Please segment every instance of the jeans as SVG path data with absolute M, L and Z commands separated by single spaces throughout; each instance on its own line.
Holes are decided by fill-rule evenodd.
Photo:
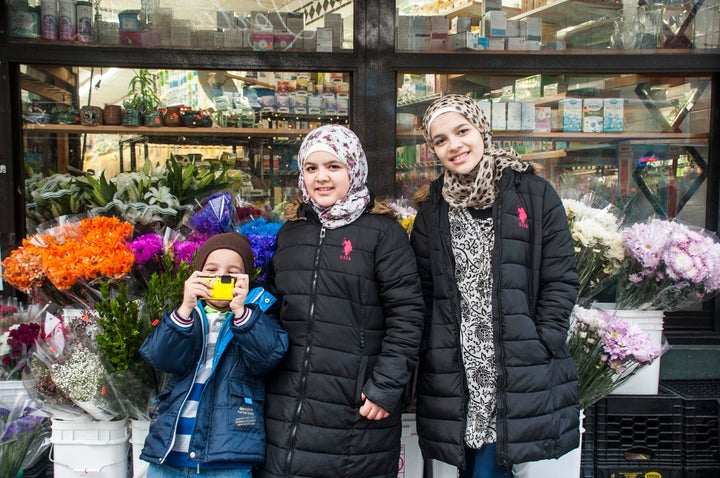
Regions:
M 496 453 L 496 443 L 484 444 L 480 449 L 476 449 L 466 448 L 466 460 L 467 466 L 465 471 L 460 471 L 459 478 L 512 478 L 512 473 L 504 470 L 497 464 Z
M 244 469 L 230 469 L 208 470 L 202 471 L 198 474 L 196 468 L 182 467 L 154 464 L 150 463 L 147 472 L 147 478 L 191 478 L 195 477 L 212 478 L 252 478 L 252 472 L 250 468 Z

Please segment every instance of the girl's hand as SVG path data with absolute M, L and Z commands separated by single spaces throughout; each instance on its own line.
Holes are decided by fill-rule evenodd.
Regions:
M 233 274 L 235 281 L 235 286 L 233 290 L 233 298 L 230 304 L 230 308 L 235 316 L 236 317 L 241 317 L 245 311 L 245 302 L 249 289 L 249 276 L 246 274 Z
M 364 393 L 360 396 L 364 402 L 359 411 L 360 415 L 364 417 L 369 420 L 381 420 L 389 416 L 389 413 L 383 408 L 369 400 L 367 398 Z

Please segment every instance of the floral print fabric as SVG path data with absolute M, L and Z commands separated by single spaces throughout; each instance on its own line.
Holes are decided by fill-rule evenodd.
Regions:
M 366 184 L 368 169 L 366 156 L 359 139 L 353 131 L 341 125 L 330 124 L 316 128 L 307 135 L 300 148 L 298 156 L 298 165 L 300 173 L 298 181 L 298 185 L 303 195 L 303 201 L 311 206 L 318 215 L 322 224 L 329 229 L 334 229 L 351 223 L 362 214 L 370 200 L 370 194 Z M 303 171 L 305 163 L 310 153 L 317 150 L 328 150 L 328 148 L 347 166 L 350 182 L 350 189 L 345 197 L 329 207 L 322 207 L 312 200 L 305 186 Z

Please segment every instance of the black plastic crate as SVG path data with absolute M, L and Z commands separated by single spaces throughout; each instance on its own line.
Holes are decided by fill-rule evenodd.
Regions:
M 595 474 L 595 464 L 594 460 L 595 448 L 596 425 L 595 416 L 595 406 L 591 406 L 584 410 L 583 429 L 581 455 L 581 478 L 594 478 Z
M 684 409 L 682 397 L 668 391 L 663 391 L 655 396 L 612 395 L 598 402 L 595 408 L 595 478 L 683 478 L 683 415 Z
M 683 447 L 685 478 L 715 478 L 720 477 L 720 380 L 676 380 L 662 383 L 662 387 L 683 397 L 684 410 L 683 415 Z

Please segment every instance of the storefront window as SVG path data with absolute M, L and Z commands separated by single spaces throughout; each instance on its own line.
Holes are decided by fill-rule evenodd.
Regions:
M 43 222 L 57 216 L 77 213 L 89 206 L 73 198 L 72 177 L 89 176 L 114 181 L 117 176 L 161 166 L 169 160 L 199 168 L 226 169 L 237 196 L 264 209 L 271 209 L 296 194 L 297 182 L 297 152 L 304 135 L 314 127 L 327 123 L 349 124 L 351 75 L 347 72 L 302 72 L 120 69 L 67 67 L 48 69 L 41 65 L 21 65 L 21 82 L 23 121 L 23 144 L 28 192 L 27 227 L 30 231 Z
M 152 47 L 247 50 L 254 51 L 294 51 L 335 52 L 353 49 L 353 0 L 316 1 L 310 2 L 293 0 L 275 1 L 251 0 L 225 0 L 209 3 L 190 3 L 177 0 L 101 0 L 97 1 L 49 0 L 11 0 L 7 3 L 10 39 L 81 45 L 85 44 L 124 45 L 134 47 Z
M 460 52 L 514 50 L 615 50 L 665 50 L 712 49 L 720 47 L 720 0 L 658 0 L 650 1 L 624 0 L 489 0 L 482 1 L 462 0 L 449 1 L 397 0 L 396 51 L 453 51 Z

